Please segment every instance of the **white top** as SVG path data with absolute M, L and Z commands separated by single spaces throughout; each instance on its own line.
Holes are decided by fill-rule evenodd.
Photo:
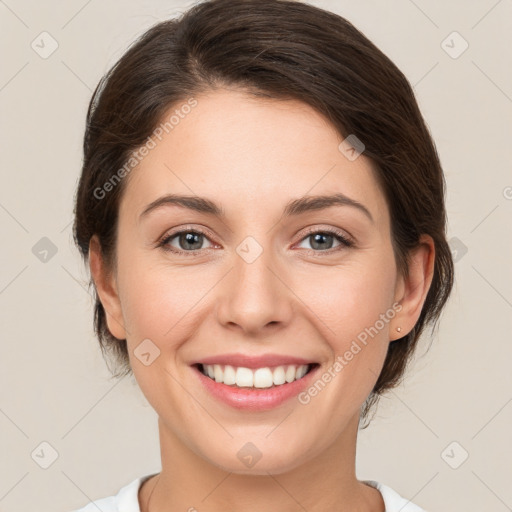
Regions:
M 84 507 L 71 512 L 98 512 L 99 509 L 102 512 L 140 512 L 138 497 L 138 491 L 143 482 L 155 474 L 151 474 L 136 479 L 120 489 L 118 493 L 114 496 L 103 498 L 90 503 Z M 379 490 L 383 498 L 385 506 L 385 512 L 426 512 L 425 510 L 402 497 L 394 490 L 378 482 L 371 480 L 361 481 Z

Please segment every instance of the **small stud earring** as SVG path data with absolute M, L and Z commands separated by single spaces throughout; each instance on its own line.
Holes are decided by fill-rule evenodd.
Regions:
M 399 332 L 401 332 L 401 327 L 397 327 L 396 330 Z

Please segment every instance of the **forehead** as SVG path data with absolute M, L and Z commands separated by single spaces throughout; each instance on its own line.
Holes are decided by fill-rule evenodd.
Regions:
M 188 100 L 173 105 L 163 117 L 157 137 L 153 136 L 154 146 L 130 173 L 120 208 L 140 213 L 146 205 L 165 194 L 176 193 L 214 198 L 227 212 L 239 215 L 242 211 L 274 210 L 291 199 L 307 195 L 343 193 L 365 204 L 377 219 L 387 215 L 385 200 L 376 180 L 374 163 L 363 154 L 351 161 L 339 148 L 343 138 L 325 118 L 310 106 L 297 100 L 281 100 L 257 98 L 242 91 L 224 89 L 194 97 L 195 107 L 181 108 Z

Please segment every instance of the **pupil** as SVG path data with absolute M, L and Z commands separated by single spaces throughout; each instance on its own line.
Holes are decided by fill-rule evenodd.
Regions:
M 317 244 L 319 240 L 325 239 L 326 237 L 331 239 L 332 242 L 332 235 L 318 233 L 313 235 L 312 234 L 314 241 L 311 247 L 316 248 L 325 249 L 326 247 L 325 242 L 324 244 L 320 243 L 319 247 L 315 247 L 315 244 Z M 331 248 L 330 246 L 326 248 Z
M 194 243 L 199 247 L 187 247 L 190 248 L 195 249 L 200 248 L 201 243 L 197 241 L 199 237 L 203 236 L 202 235 L 198 233 L 193 233 L 189 232 L 184 235 L 180 236 L 181 240 L 180 241 L 184 242 L 185 246 L 187 245 L 185 244 L 190 244 L 194 245 Z

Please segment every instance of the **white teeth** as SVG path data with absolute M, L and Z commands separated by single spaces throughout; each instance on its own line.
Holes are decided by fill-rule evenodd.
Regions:
M 251 369 L 242 367 L 238 367 L 236 371 L 236 385 L 239 387 L 253 387 L 254 379 L 254 375 Z
M 283 365 L 279 367 L 275 368 L 273 374 L 273 383 L 276 385 L 280 385 L 286 383 L 285 372 Z
M 225 366 L 216 364 L 214 365 L 203 365 L 203 373 L 218 382 L 239 387 L 244 387 L 267 388 L 292 382 L 301 378 L 308 372 L 309 365 L 294 365 L 280 366 L 273 368 L 265 367 L 254 370 L 243 367 L 234 367 L 230 365 Z
M 226 365 L 224 369 L 224 376 L 223 380 L 224 384 L 230 385 L 234 385 L 236 382 L 236 372 L 233 366 L 227 365 Z
M 296 371 L 296 380 L 300 379 L 301 378 L 306 374 L 307 370 L 307 366 L 301 365 L 303 366 L 298 367 Z
M 296 377 L 296 367 L 294 366 L 288 366 L 285 377 L 287 383 L 288 382 L 289 383 L 294 381 Z
M 273 384 L 273 376 L 272 371 L 268 368 L 258 368 L 254 373 L 254 387 L 259 388 L 270 388 Z
M 216 382 L 223 382 L 223 372 L 221 367 L 220 366 L 220 365 L 215 364 L 214 367 L 214 378 Z

